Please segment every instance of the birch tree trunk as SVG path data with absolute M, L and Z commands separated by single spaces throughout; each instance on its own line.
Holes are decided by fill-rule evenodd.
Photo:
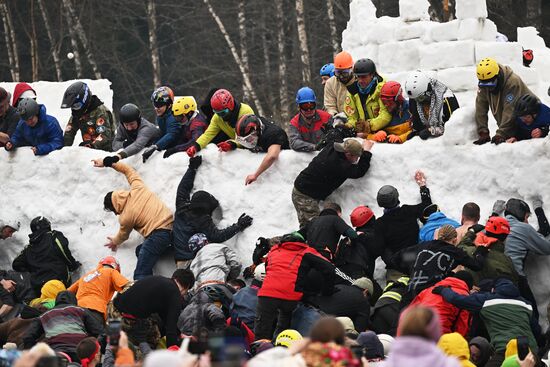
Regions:
M 237 50 L 234 44 L 230 38 L 221 20 L 217 15 L 215 11 L 209 1 L 210 0 L 203 0 L 209 11 L 212 17 L 213 17 L 226 41 L 234 59 L 242 75 L 244 82 L 245 87 L 247 88 L 254 103 L 256 107 L 257 113 L 263 116 L 264 115 L 264 111 L 256 94 L 252 87 L 251 80 L 249 74 L 245 71 L 244 66 Z
M 31 0 L 30 12 L 31 20 L 31 30 L 30 37 L 31 55 L 32 77 L 32 81 L 38 81 L 38 56 L 39 58 L 38 52 L 36 30 L 35 22 L 34 5 L 34 0 Z
M 155 88 L 161 86 L 160 65 L 160 60 L 157 40 L 156 31 L 157 26 L 156 17 L 155 5 L 154 0 L 148 0 L 146 9 L 147 11 L 148 31 L 149 35 L 149 48 L 151 56 L 152 67 L 153 71 L 153 82 Z
M 340 48 L 339 44 L 338 43 L 338 37 L 335 17 L 334 12 L 333 0 L 327 0 L 326 2 L 327 6 L 328 24 L 329 24 L 331 41 L 331 45 L 333 50 L 333 54 L 335 55 L 339 52 Z
M 246 25 L 245 4 L 245 0 L 239 0 L 238 9 L 238 24 L 240 40 L 240 51 L 241 61 L 246 74 L 250 74 L 249 67 L 248 50 L 246 38 Z M 250 94 L 247 88 L 243 84 L 243 100 L 250 100 Z
M 72 52 L 74 56 L 73 61 L 74 59 L 76 74 L 79 79 L 83 77 L 82 69 L 82 65 L 80 57 L 79 46 L 77 41 L 73 19 L 70 14 L 67 8 L 64 6 L 64 14 L 67 21 L 69 34 L 72 48 Z
M 6 44 L 8 53 L 8 59 L 10 63 L 10 71 L 13 81 L 15 82 L 20 80 L 20 68 L 19 63 L 17 42 L 15 37 L 15 33 L 11 16 L 9 9 L 5 0 L 0 3 L 0 10 L 2 14 L 2 20 L 4 25 L 5 35 Z
M 267 33 L 270 32 L 267 27 L 266 11 L 264 10 L 262 16 L 264 27 L 262 31 L 262 41 L 264 62 L 265 76 L 271 85 L 271 78 L 272 74 L 270 61 L 269 50 L 271 46 L 268 41 L 267 37 Z M 273 92 L 273 88 L 267 88 L 267 91 L 266 91 L 270 107 L 275 105 Z
M 301 53 L 302 71 L 302 79 L 305 84 L 309 84 L 311 80 L 309 49 L 308 48 L 307 34 L 305 25 L 304 8 L 304 4 L 303 0 L 296 0 L 296 12 L 297 26 L 298 36 L 300 44 Z
M 289 122 L 289 106 L 287 90 L 287 72 L 286 68 L 285 47 L 284 48 L 285 41 L 284 22 L 285 16 L 283 8 L 283 0 L 275 0 L 276 8 L 276 15 L 278 27 L 277 40 L 279 59 L 279 83 L 280 87 L 279 89 L 280 111 L 283 126 L 287 126 Z
M 77 32 L 78 37 L 83 47 L 86 57 L 92 68 L 94 75 L 96 79 L 101 79 L 102 77 L 95 60 L 94 56 L 83 28 L 79 18 L 77 17 L 73 6 L 71 0 L 62 0 L 64 6 L 68 13 L 69 17 L 71 17 L 73 21 L 72 22 Z M 74 34 L 74 29 L 72 30 L 73 34 Z
M 526 23 L 537 28 L 540 32 L 542 24 L 542 7 L 541 0 L 526 0 Z
M 38 6 L 40 8 L 41 14 L 47 34 L 49 40 L 51 45 L 51 52 L 54 62 L 55 69 L 56 71 L 57 81 L 63 81 L 62 77 L 61 66 L 59 55 L 59 50 L 54 39 L 49 18 L 48 17 L 47 13 L 42 0 L 37 0 Z

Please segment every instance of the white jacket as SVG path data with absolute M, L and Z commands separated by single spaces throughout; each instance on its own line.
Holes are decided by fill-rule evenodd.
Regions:
M 220 282 L 224 283 L 229 279 L 237 278 L 240 273 L 242 265 L 238 260 L 237 254 L 225 244 L 210 243 L 200 249 L 190 265 L 190 269 L 195 276 L 197 286 L 199 286 L 203 283 L 209 281 Z

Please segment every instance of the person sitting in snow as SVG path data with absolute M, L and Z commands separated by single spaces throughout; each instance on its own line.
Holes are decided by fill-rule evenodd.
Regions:
M 514 136 L 516 131 L 516 123 L 514 113 L 515 106 L 520 98 L 526 94 L 535 96 L 518 75 L 514 73 L 511 67 L 499 64 L 497 61 L 491 58 L 484 58 L 477 65 L 476 70 L 478 81 L 478 92 L 476 97 L 475 116 L 479 138 L 473 144 L 480 145 L 489 142 L 499 144 Z M 488 126 L 488 112 L 490 109 L 496 121 L 498 128 L 494 136 L 490 137 Z
M 460 227 L 460 224 L 456 221 L 447 217 L 444 213 L 441 212 L 439 206 L 436 204 L 432 204 L 424 209 L 421 220 L 424 224 L 419 232 L 419 242 L 428 241 L 434 240 L 437 236 L 437 232 L 439 228 L 446 224 L 448 224 L 456 228 Z
M 289 149 L 289 145 L 288 138 L 285 131 L 281 128 L 265 118 L 250 114 L 252 115 L 244 115 L 240 117 L 235 127 L 236 137 L 236 141 L 232 140 L 228 140 L 218 144 L 219 150 L 225 152 L 234 150 L 239 146 L 254 152 L 265 152 L 267 153 L 255 173 L 247 175 L 245 179 L 245 185 L 255 182 L 261 174 L 267 170 L 277 160 L 282 149 Z
M 151 96 L 151 100 L 155 109 L 156 119 L 156 123 L 160 130 L 161 136 L 156 140 L 154 144 L 144 150 L 142 157 L 144 164 L 155 151 L 159 151 L 174 147 L 180 139 L 182 134 L 182 126 L 175 118 L 172 111 L 172 107 L 174 99 L 174 93 L 169 87 L 163 86 L 156 89 Z
M 72 114 L 65 129 L 64 136 L 64 146 L 72 146 L 78 129 L 81 131 L 82 139 L 80 146 L 112 152 L 112 143 L 115 136 L 115 122 L 112 113 L 96 95 L 93 95 L 88 85 L 80 81 L 70 85 L 65 92 L 62 101 L 61 108 L 70 108 Z
M 449 120 L 453 112 L 459 108 L 458 101 L 452 91 L 443 83 L 435 79 L 431 78 L 421 71 L 414 71 L 407 79 L 405 83 L 405 89 L 406 93 L 409 98 L 409 107 L 412 117 L 414 134 L 419 136 L 424 140 L 433 137 L 437 137 L 443 135 L 445 127 L 445 123 Z
M 380 91 L 385 82 L 384 78 L 379 75 L 373 61 L 369 59 L 360 59 L 354 63 L 353 71 L 357 79 L 355 83 L 348 87 L 348 93 L 346 97 L 345 108 L 345 112 L 348 118 L 347 126 L 355 128 L 358 137 L 373 139 L 373 134 L 385 128 L 393 118 L 380 98 Z
M 20 117 L 17 111 L 14 107 L 10 105 L 10 93 L 5 90 L 4 88 L 0 87 L 0 147 L 3 147 L 7 141 L 9 141 L 10 137 L 15 131 L 17 127 Z
M 16 130 L 4 146 L 7 151 L 11 151 L 19 147 L 26 146 L 31 146 L 31 149 L 35 155 L 46 155 L 55 150 L 63 148 L 63 133 L 59 124 L 56 118 L 46 113 L 46 106 L 40 105 L 32 98 L 26 98 L 18 102 L 17 111 L 21 119 L 18 124 Z
M 534 95 L 526 94 L 519 99 L 514 108 L 514 112 L 516 119 L 516 134 L 505 141 L 508 143 L 513 143 L 517 141 L 531 139 L 547 137 L 550 125 L 550 107 L 547 106 L 539 101 Z
M 182 127 L 181 139 L 175 147 L 167 148 L 162 158 L 167 158 L 176 153 L 186 151 L 189 147 L 195 143 L 197 139 L 201 136 L 208 127 L 208 123 L 204 116 L 197 110 L 197 105 L 193 97 L 186 96 L 176 100 L 172 106 L 172 111 L 174 118 Z
M 412 132 L 412 117 L 409 110 L 409 102 L 403 97 L 401 85 L 397 82 L 393 81 L 387 81 L 382 87 L 380 91 L 380 99 L 388 111 L 392 116 L 392 118 L 388 125 L 382 129 L 367 135 L 367 138 L 372 139 L 378 142 L 386 142 L 396 144 L 402 143 L 406 141 Z
M 323 136 L 326 125 L 331 123 L 332 117 L 329 113 L 316 108 L 316 97 L 314 91 L 308 87 L 303 87 L 298 90 L 296 97 L 296 103 L 299 109 L 299 113 L 292 118 L 289 125 L 289 136 L 290 146 L 294 151 L 309 152 L 315 150 Z
M 351 86 L 356 80 L 353 70 L 354 63 L 351 54 L 345 51 L 343 51 L 334 56 L 334 77 L 329 78 L 324 85 L 324 108 L 329 114 L 333 116 L 339 113 L 343 113 L 347 95 L 347 87 Z

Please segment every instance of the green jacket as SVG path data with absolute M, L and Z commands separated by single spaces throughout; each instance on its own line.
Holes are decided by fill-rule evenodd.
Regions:
M 90 112 L 86 113 L 76 120 L 72 115 L 65 129 L 64 136 L 64 146 L 71 146 L 73 143 L 78 129 L 81 132 L 83 141 L 91 141 L 92 148 L 108 151 L 112 151 L 112 142 L 114 138 L 116 129 L 113 116 L 111 112 L 103 103 Z
M 373 93 L 367 96 L 366 100 L 361 101 L 361 96 L 358 90 L 357 83 L 355 83 L 348 87 L 348 92 L 346 97 L 344 110 L 348 118 L 348 124 L 355 128 L 358 121 L 365 121 L 369 120 L 370 124 L 370 131 L 357 131 L 357 133 L 364 132 L 377 131 L 384 128 L 392 120 L 392 116 L 380 99 L 380 91 L 385 82 L 385 81 L 381 76 Z M 366 114 L 365 111 L 365 105 L 366 107 Z
M 216 114 L 214 114 L 208 127 L 204 133 L 195 141 L 200 147 L 202 149 L 206 147 L 216 136 L 221 130 L 228 136 L 232 139 L 235 139 L 236 134 L 234 129 L 231 125 Z M 241 116 L 249 114 L 255 114 L 252 108 L 248 105 L 244 103 L 240 103 L 240 107 L 237 119 L 237 122 Z

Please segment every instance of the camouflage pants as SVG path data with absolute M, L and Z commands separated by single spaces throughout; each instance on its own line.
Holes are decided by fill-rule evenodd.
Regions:
M 295 188 L 293 188 L 292 195 L 292 201 L 295 208 L 296 209 L 300 227 L 302 227 L 311 219 L 318 216 L 320 213 L 319 204 L 319 200 L 314 199 L 302 193 Z

